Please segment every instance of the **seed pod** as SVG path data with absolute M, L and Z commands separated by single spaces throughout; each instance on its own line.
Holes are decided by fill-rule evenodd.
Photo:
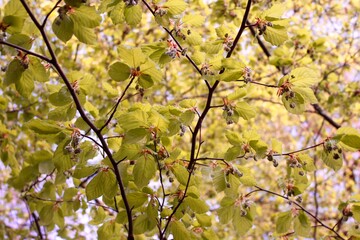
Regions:
M 291 102 L 289 106 L 291 107 L 289 108 L 295 108 L 296 106 L 297 105 L 293 102 L 292 103 Z
M 277 161 L 277 160 L 274 159 L 273 162 L 273 166 L 276 167 L 279 165 Z
M 76 148 L 74 151 L 75 154 L 78 154 L 82 152 L 81 148 Z

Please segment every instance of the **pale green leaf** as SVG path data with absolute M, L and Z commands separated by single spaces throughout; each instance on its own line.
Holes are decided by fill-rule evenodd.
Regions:
M 250 120 L 250 119 L 255 117 L 256 116 L 256 112 L 254 108 L 255 107 L 250 106 L 247 102 L 242 102 L 244 101 L 237 103 L 235 109 L 239 115 L 241 117 L 246 120 Z
M 131 6 L 125 7 L 124 12 L 125 20 L 129 25 L 134 26 L 138 25 L 141 21 L 142 15 L 142 10 L 140 5 L 133 5 L 135 6 Z
M 311 223 L 306 214 L 302 211 L 301 211 L 294 221 L 294 226 L 295 234 L 299 236 L 306 237 L 310 237 L 311 235 Z
M 154 177 L 156 172 L 157 166 L 155 160 L 151 157 L 142 157 L 137 160 L 136 161 L 133 171 L 134 179 L 135 184 L 140 188 L 145 186 L 149 183 L 150 179 Z
M 305 102 L 310 102 L 308 103 L 314 104 L 318 102 L 316 97 L 312 89 L 307 87 L 293 87 L 292 90 L 293 91 L 296 93 L 300 94 L 304 99 Z
M 322 153 L 322 159 L 324 163 L 335 171 L 337 171 L 342 167 L 343 163 L 343 156 L 341 152 L 340 153 L 341 149 L 337 149 L 333 150 L 329 151 L 331 152 L 327 152 L 325 149 Z
M 88 28 L 94 28 L 100 25 L 101 20 L 101 16 L 96 12 L 95 8 L 96 7 L 83 5 L 78 8 L 73 8 L 73 11 L 72 11 L 70 16 L 73 21 L 80 26 Z
M 272 27 L 268 26 L 263 36 L 264 36 L 264 39 L 273 45 L 278 46 L 280 45 L 288 39 L 286 28 L 282 27 L 278 27 L 275 25 Z
M 199 27 L 203 25 L 205 21 L 205 17 L 200 15 L 196 15 L 190 14 L 189 15 L 185 15 L 182 19 L 182 22 L 187 25 L 197 27 Z
M 233 225 L 237 233 L 241 236 L 245 235 L 252 227 L 253 223 L 252 219 L 247 214 L 244 216 L 241 215 L 241 209 L 239 208 L 235 208 L 234 214 L 233 217 Z
M 103 195 L 104 194 L 105 186 L 104 179 L 107 179 L 104 176 L 105 172 L 101 171 L 87 184 L 85 191 L 86 189 L 86 196 L 88 201 L 90 201 L 99 197 Z
M 81 26 L 75 23 L 74 26 L 73 32 L 77 39 L 81 42 L 87 44 L 95 44 L 97 41 L 97 37 L 95 34 L 93 29 Z
M 184 201 L 186 205 L 188 205 L 194 212 L 199 214 L 206 213 L 208 210 L 209 212 L 209 206 L 202 200 L 197 198 L 187 197 Z
M 298 87 L 309 87 L 313 85 L 318 83 L 321 79 L 318 72 L 310 68 L 303 67 L 299 67 L 299 68 L 294 69 L 286 76 L 290 76 L 289 81 L 291 83 L 295 86 Z
M 286 99 L 286 94 L 283 94 L 282 97 L 282 101 L 286 109 L 291 113 L 296 114 L 300 114 L 304 112 L 305 110 L 305 101 L 303 97 L 299 94 L 295 92 L 295 94 L 293 98 L 290 98 Z
M 169 0 L 162 6 L 167 7 L 167 12 L 172 15 L 177 15 L 185 11 L 187 5 L 184 1 L 180 0 Z
M 230 147 L 226 152 L 224 156 L 224 160 L 226 161 L 230 161 L 235 159 L 236 157 L 240 156 L 241 150 L 242 152 L 242 147 L 240 146 L 232 146 L 234 147 Z
M 276 232 L 280 234 L 286 233 L 290 228 L 292 223 L 292 215 L 291 211 L 286 211 L 288 212 L 282 212 L 277 215 L 276 226 Z

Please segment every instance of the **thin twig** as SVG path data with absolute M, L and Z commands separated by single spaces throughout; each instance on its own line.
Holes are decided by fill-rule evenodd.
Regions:
M 99 129 L 100 132 L 109 124 L 113 117 L 116 112 L 119 105 L 126 93 L 130 86 L 133 82 L 135 78 L 135 76 L 133 76 L 130 81 L 127 85 L 119 99 L 118 98 L 117 102 L 113 108 L 113 109 L 110 116 L 102 127 L 100 128 Z
M 315 148 L 324 144 L 324 142 L 321 142 L 312 146 L 307 147 L 302 149 L 290 152 L 285 153 L 281 153 L 273 154 L 273 156 L 281 156 L 290 155 L 300 152 Z
M 56 4 L 54 6 L 46 16 L 41 25 L 41 26 L 44 30 L 44 28 L 48 19 L 51 14 L 58 6 L 62 0 L 58 0 Z
M 279 197 L 289 201 L 298 207 L 308 215 L 312 217 L 314 219 L 323 227 L 334 233 L 338 238 L 344 240 L 344 238 L 336 231 L 324 223 L 314 215 L 297 202 L 295 201 L 293 201 L 286 196 L 284 196 L 275 192 L 270 191 L 257 186 L 254 187 L 261 191 L 262 191 Z
M 51 60 L 47 57 L 43 55 L 33 52 L 24 48 L 20 46 L 18 46 L 14 44 L 4 41 L 0 39 L 0 45 L 6 45 L 13 48 L 23 52 L 29 55 L 31 55 L 43 60 L 49 63 L 51 63 Z

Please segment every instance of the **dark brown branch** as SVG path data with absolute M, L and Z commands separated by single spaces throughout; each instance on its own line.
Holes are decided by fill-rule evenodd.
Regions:
M 49 63 L 52 61 L 47 57 L 37 53 L 31 51 L 24 48 L 8 42 L 4 41 L 0 39 L 0 45 L 6 45 L 13 48 L 23 52 L 29 55 L 31 55 L 43 60 Z
M 39 223 L 39 219 L 33 211 L 31 215 L 32 217 L 34 222 L 38 233 L 38 237 L 41 239 L 44 239 L 44 234 L 43 236 L 42 231 Z
M 279 197 L 291 202 L 293 204 L 300 208 L 301 210 L 314 219 L 323 227 L 327 229 L 333 233 L 340 239 L 345 240 L 338 232 L 324 223 L 314 215 L 297 202 L 290 199 L 286 196 L 284 196 L 275 192 L 270 191 L 257 186 L 254 187 L 259 190 Z
M 51 58 L 50 62 L 56 70 L 62 79 L 70 93 L 72 97 L 78 111 L 83 119 L 88 125 L 95 133 L 99 139 L 102 145 L 104 150 L 108 157 L 114 169 L 114 171 L 125 207 L 127 213 L 128 221 L 128 239 L 130 240 L 134 239 L 133 231 L 132 212 L 128 202 L 123 182 L 118 168 L 115 160 L 105 140 L 100 131 L 87 116 L 83 109 L 76 92 L 72 86 L 69 80 L 58 62 L 56 55 L 53 49 L 44 29 L 39 23 L 38 21 L 27 4 L 25 0 L 20 0 L 25 9 L 29 15 L 33 22 L 39 30 L 50 54 Z
M 62 0 L 58 0 L 56 4 L 54 6 L 49 12 L 46 16 L 41 25 L 42 28 L 44 28 L 48 19 L 51 14 L 58 6 Z
M 192 171 L 196 161 L 195 155 L 197 134 L 200 130 L 201 126 L 202 128 L 202 123 L 211 107 L 211 103 L 213 95 L 216 89 L 220 82 L 218 79 L 210 89 L 209 87 L 209 91 L 205 107 L 194 129 L 192 139 L 192 144 L 190 157 L 190 161 L 188 166 L 188 170 L 191 172 Z M 251 5 L 251 0 L 248 0 L 246 8 L 240 28 L 236 37 L 230 50 L 227 54 L 226 58 L 230 58 L 243 32 L 244 31 L 246 22 L 250 11 Z M 222 69 L 218 74 L 222 74 L 225 70 L 226 69 Z
M 313 108 L 315 109 L 316 113 L 323 117 L 324 119 L 334 127 L 337 129 L 341 127 L 342 126 L 337 123 L 326 113 L 325 112 L 318 104 L 312 104 Z

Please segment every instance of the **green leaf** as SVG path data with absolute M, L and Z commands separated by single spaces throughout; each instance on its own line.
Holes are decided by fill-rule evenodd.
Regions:
M 146 62 L 146 57 L 140 48 L 127 48 L 123 46 L 119 46 L 118 49 L 118 51 L 119 55 L 124 62 L 124 63 L 129 65 L 130 67 L 135 68 L 139 67 L 142 64 Z M 141 71 L 144 69 L 140 69 Z
M 124 12 L 125 20 L 129 25 L 134 26 L 138 25 L 141 21 L 142 17 L 142 10 L 140 5 L 136 5 L 132 6 L 129 6 L 125 7 Z
M 5 6 L 4 11 L 4 16 L 10 16 L 10 15 L 19 17 L 24 18 L 28 17 L 28 15 L 25 9 L 21 3 L 20 1 L 16 0 L 9 0 Z
M 110 65 L 109 74 L 110 77 L 114 80 L 120 82 L 120 81 L 124 81 L 129 78 L 131 73 L 130 68 L 129 66 L 125 64 L 120 62 L 117 62 Z
M 205 17 L 200 15 L 196 15 L 190 14 L 189 15 L 185 15 L 182 19 L 183 24 L 190 25 L 188 26 L 200 27 L 204 24 L 205 20 Z
M 22 75 L 21 79 L 16 82 L 15 83 L 16 90 L 24 97 L 26 98 L 30 96 L 30 95 L 34 89 L 35 88 L 33 79 L 31 78 L 33 77 L 31 72 L 28 70 L 26 70 Z
M 150 179 L 154 177 L 156 172 L 156 165 L 157 167 L 155 160 L 151 157 L 141 157 L 140 159 L 136 160 L 136 163 L 133 170 L 134 180 L 135 184 L 140 188 L 145 186 L 149 183 Z
M 235 145 L 233 146 L 241 145 L 243 142 L 243 140 L 237 132 L 229 131 L 225 133 L 225 135 L 230 144 Z
M 118 188 L 117 181 L 114 173 L 112 170 L 108 169 L 107 171 L 103 171 L 102 178 L 102 184 L 104 185 L 103 192 L 104 196 L 110 199 L 116 196 Z
M 187 110 L 181 114 L 180 117 L 180 121 L 185 125 L 190 125 L 194 119 L 195 118 L 195 114 L 194 112 L 190 110 Z
M 149 221 L 147 214 L 143 214 L 139 216 L 134 220 L 134 234 L 142 234 L 152 229 L 151 227 L 155 224 L 155 221 Z
M 260 158 L 264 158 L 266 154 L 268 146 L 267 145 L 264 141 L 260 140 L 253 140 L 249 142 L 250 146 L 255 150 L 256 154 L 257 157 Z
M 230 70 L 226 71 L 222 74 L 220 76 L 220 80 L 227 82 L 231 81 L 235 81 L 239 79 L 243 76 L 244 73 L 243 70 Z
M 244 102 L 238 102 L 236 105 L 235 110 L 238 112 L 239 116 L 246 120 L 250 120 L 252 118 L 256 116 L 256 110 L 255 112 L 254 107 L 250 106 L 248 103 Z
M 50 94 L 49 99 L 50 103 L 55 106 L 62 106 L 70 104 L 73 101 L 71 96 L 67 88 L 67 87 L 64 86 L 57 92 Z
M 339 139 L 340 142 L 342 146 L 345 145 L 346 149 L 351 151 L 355 151 L 360 149 L 360 135 L 359 131 L 353 128 L 349 127 L 340 127 L 336 132 L 336 136 L 335 134 L 334 139 Z
M 316 170 L 316 166 L 315 168 L 313 157 L 312 159 L 309 155 L 305 154 L 299 154 L 298 156 L 297 154 L 297 159 L 299 160 L 302 165 L 303 169 L 306 171 L 311 172 Z
M 271 8 L 264 11 L 260 16 L 263 17 L 268 16 L 266 17 L 276 18 L 280 18 L 282 16 L 286 9 L 284 5 L 285 4 L 281 4 L 277 3 L 278 4 L 274 4 Z
M 24 48 L 28 50 L 30 50 L 32 46 L 33 40 L 32 38 L 24 34 L 18 33 L 16 34 L 14 34 L 7 39 L 8 42 L 13 44 Z
M 85 0 L 65 0 L 65 3 L 70 6 L 75 7 L 80 7 L 82 3 L 83 5 L 84 1 Z
M 354 205 L 351 207 L 351 211 L 353 215 L 353 217 L 356 221 L 360 223 L 360 206 L 358 205 Z
M 43 82 L 47 82 L 49 79 L 49 73 L 39 59 L 32 57 L 31 57 L 29 62 L 28 69 L 32 76 L 32 78 L 34 81 Z
M 114 154 L 114 158 L 118 160 L 118 161 L 123 159 L 125 158 L 131 160 L 135 160 L 139 155 L 142 149 L 141 148 L 138 144 L 122 144 L 119 150 L 119 151 Z
M 6 32 L 10 34 L 18 33 L 22 31 L 24 25 L 24 21 L 25 19 L 21 17 L 13 16 L 5 16 L 2 21 L 5 26 L 7 26 L 6 28 Z
M 299 236 L 306 237 L 310 237 L 311 235 L 311 223 L 308 218 L 306 214 L 302 211 L 300 211 L 299 215 L 295 218 L 294 222 L 294 226 L 295 234 Z
M 189 45 L 193 46 L 197 46 L 203 43 L 203 38 L 198 32 L 194 32 L 189 35 L 186 35 L 186 41 Z
M 234 215 L 234 207 L 232 206 L 228 207 L 225 207 L 219 208 L 218 212 L 218 216 L 220 221 L 220 223 L 225 224 L 232 220 Z
M 301 67 L 294 69 L 287 75 L 290 83 L 297 87 L 309 87 L 313 85 L 318 83 L 321 80 L 318 72 L 312 69 L 304 67 Z
M 305 102 L 310 102 L 308 103 L 314 104 L 318 102 L 316 97 L 312 89 L 307 87 L 294 87 L 293 86 L 292 91 L 299 94 L 303 97 Z
M 5 86 L 18 82 L 21 78 L 25 70 L 26 70 L 19 59 L 15 59 L 11 61 L 7 68 L 5 76 L 4 81 Z
M 199 214 L 206 213 L 208 210 L 209 212 L 209 206 L 202 200 L 197 198 L 187 197 L 184 201 L 186 205 L 188 205 L 194 212 Z
M 169 0 L 162 6 L 167 8 L 167 12 L 172 15 L 176 15 L 180 14 L 186 10 L 187 5 L 184 1 L 180 0 Z
M 226 152 L 224 156 L 224 160 L 226 161 L 230 161 L 235 159 L 236 157 L 240 156 L 241 150 L 242 152 L 242 147 L 240 146 L 232 146 L 234 147 L 230 147 Z
M 52 25 L 52 28 L 55 34 L 59 39 L 65 43 L 70 40 L 73 34 L 74 30 L 74 23 L 72 19 L 67 15 L 63 15 L 63 16 L 59 17 L 61 16 L 56 17 Z
M 57 125 L 56 122 L 47 120 L 33 119 L 31 120 L 25 124 L 26 127 L 30 129 L 36 133 L 41 134 L 56 134 L 60 133 L 63 129 L 63 128 Z
M 292 221 L 292 215 L 291 211 L 286 211 L 288 212 L 282 212 L 278 214 L 276 222 L 276 232 L 280 234 L 284 234 L 285 233 L 290 229 Z
M 189 173 L 185 167 L 179 164 L 175 164 L 171 169 L 176 178 L 179 182 L 181 184 L 185 186 L 186 186 L 189 178 Z M 189 185 L 190 186 L 192 186 L 194 183 L 193 178 L 191 178 Z
M 48 203 L 50 204 L 46 204 L 41 210 L 39 214 L 41 224 L 44 225 L 48 225 L 52 223 L 54 215 L 54 207 L 53 203 Z
M 129 130 L 142 127 L 146 127 L 147 125 L 147 120 L 148 116 L 147 115 L 144 111 L 140 110 L 134 110 L 136 111 L 129 112 L 124 114 L 119 117 L 120 120 L 119 125 L 125 130 Z
M 97 13 L 96 12 L 95 7 L 82 5 L 78 8 L 73 8 L 73 12 L 71 12 L 70 18 L 77 24 L 80 26 L 88 28 L 94 28 L 100 25 L 101 20 L 101 16 Z
M 255 186 L 257 182 L 256 183 L 256 179 L 249 168 L 243 166 L 239 166 L 236 168 L 240 171 L 239 172 L 243 174 L 239 179 L 239 180 L 243 185 L 248 186 Z
M 343 157 L 342 153 L 338 150 L 342 150 L 340 149 L 336 149 L 334 150 L 329 151 L 331 152 L 327 152 L 325 149 L 322 153 L 322 159 L 324 163 L 335 171 L 337 171 L 342 167 L 343 163 Z
M 212 220 L 211 216 L 209 216 L 205 214 L 195 214 L 197 220 L 203 228 L 204 227 L 210 227 L 212 224 Z
M 149 131 L 144 128 L 135 128 L 130 130 L 125 134 L 123 142 L 124 143 L 128 144 L 137 143 L 143 139 L 143 138 L 149 134 Z
M 194 99 L 185 99 L 179 102 L 179 106 L 185 108 L 189 108 L 187 109 L 194 108 L 196 105 L 197 101 Z
M 144 193 L 140 192 L 133 192 L 128 194 L 127 195 L 127 199 L 129 203 L 131 209 L 132 208 L 137 208 L 141 206 L 146 202 L 148 201 L 148 195 Z M 123 200 L 120 205 L 123 207 L 124 207 Z
M 244 236 L 252 227 L 253 223 L 252 219 L 248 215 L 248 213 L 244 216 L 241 215 L 241 209 L 237 207 L 234 212 L 233 219 L 233 225 L 236 231 L 240 236 Z
M 226 185 L 225 175 L 224 171 L 220 168 L 219 168 L 215 170 L 213 174 L 213 184 L 217 192 L 220 192 L 226 189 L 227 186 Z
M 288 39 L 286 28 L 275 25 L 272 27 L 268 26 L 266 29 L 266 30 L 263 35 L 265 40 L 273 45 L 278 46 L 280 45 Z
M 169 226 L 169 230 L 172 235 L 173 235 L 174 239 L 174 240 L 178 240 L 191 239 L 190 230 L 188 230 L 185 226 L 182 221 L 171 221 Z
M 85 190 L 86 194 L 87 200 L 90 201 L 99 197 L 103 195 L 104 193 L 105 188 L 105 184 L 104 180 L 107 178 L 103 175 L 106 174 L 102 171 L 100 171 L 87 185 Z
M 300 114 L 304 112 L 305 110 L 305 101 L 303 97 L 298 93 L 295 92 L 295 94 L 293 98 L 290 98 L 286 99 L 286 94 L 283 94 L 282 97 L 282 101 L 284 105 L 288 112 L 295 114 Z
M 231 101 L 237 100 L 246 96 L 247 94 L 247 90 L 244 88 L 240 88 L 238 89 L 237 89 L 233 92 L 227 96 L 227 99 Z
M 74 162 L 71 158 L 71 156 L 69 153 L 65 148 L 69 143 L 69 141 L 68 139 L 64 139 L 58 146 L 55 152 L 54 153 L 53 162 L 58 171 L 62 172 L 67 170 L 71 168 L 75 165 L 75 160 Z
M 272 151 L 278 153 L 280 153 L 281 155 L 282 151 L 282 143 L 276 139 L 272 139 L 271 141 L 272 147 Z
M 95 34 L 93 29 L 81 26 L 76 23 L 74 23 L 74 27 L 73 32 L 77 39 L 81 42 L 87 44 L 95 44 L 97 41 L 97 37 Z

